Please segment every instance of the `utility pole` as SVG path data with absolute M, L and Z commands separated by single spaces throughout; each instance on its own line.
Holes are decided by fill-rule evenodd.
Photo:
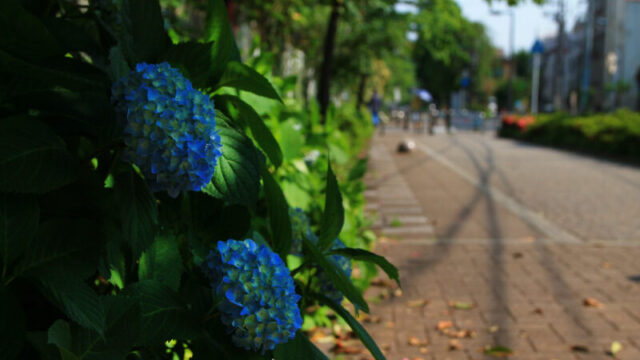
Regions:
M 558 0 L 558 11 L 556 15 L 556 20 L 558 24 L 557 47 L 556 51 L 555 72 L 555 90 L 554 103 L 556 111 L 561 111 L 564 109 L 563 86 L 565 75 L 564 69 L 565 55 L 565 0 Z
M 596 5 L 594 0 L 588 0 L 588 5 L 587 26 L 585 35 L 586 37 L 585 42 L 584 67 L 582 79 L 580 108 L 580 112 L 584 112 L 588 106 L 590 85 L 591 65 L 591 60 L 592 54 L 594 33 L 595 15 L 595 9 Z

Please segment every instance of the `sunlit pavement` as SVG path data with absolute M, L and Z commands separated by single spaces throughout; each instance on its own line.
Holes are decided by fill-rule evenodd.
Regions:
M 375 136 L 370 149 L 370 170 L 367 176 L 367 210 L 377 216 L 376 229 L 382 237 L 376 249 L 400 268 L 403 289 L 399 292 L 390 282 L 382 281 L 368 291 L 366 297 L 372 303 L 372 315 L 365 319 L 365 325 L 390 359 L 489 359 L 484 350 L 515 359 L 611 359 L 610 348 L 615 341 L 623 348 L 616 353 L 618 359 L 640 359 L 640 202 L 640 169 L 607 162 L 569 153 L 496 138 L 491 134 L 463 133 L 433 136 L 390 130 L 385 136 Z M 417 146 L 410 154 L 396 153 L 397 143 L 406 138 L 414 139 Z M 370 358 L 365 352 L 351 357 L 359 359 Z

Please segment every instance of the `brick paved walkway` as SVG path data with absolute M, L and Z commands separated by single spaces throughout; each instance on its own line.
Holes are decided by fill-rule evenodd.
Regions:
M 614 341 L 622 343 L 622 350 L 616 355 L 618 359 L 640 360 L 640 242 L 590 242 L 574 237 L 571 233 L 492 186 L 490 176 L 468 179 L 446 160 L 426 151 L 415 151 L 409 154 L 396 154 L 395 147 L 403 135 L 388 134 L 374 139 L 370 152 L 370 171 L 367 177 L 367 210 L 377 215 L 376 229 L 383 237 L 375 250 L 399 266 L 403 287 L 398 292 L 385 280 L 369 290 L 365 297 L 372 302 L 372 314 L 364 323 L 391 360 L 414 359 L 491 359 L 482 350 L 488 346 L 505 346 L 514 352 L 508 359 L 537 360 L 613 359 L 606 352 Z M 356 359 L 368 359 L 368 355 L 357 355 Z

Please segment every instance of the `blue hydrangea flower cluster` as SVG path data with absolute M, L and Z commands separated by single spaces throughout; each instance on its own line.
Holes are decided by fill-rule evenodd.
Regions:
M 248 239 L 243 241 L 230 240 L 218 242 L 216 251 L 211 251 L 203 265 L 204 272 L 208 275 L 217 293 L 223 299 L 219 306 L 223 322 L 228 328 L 236 345 L 247 350 L 264 352 L 273 349 L 277 344 L 284 343 L 293 338 L 303 322 L 297 303 L 301 297 L 295 293 L 294 282 L 286 266 L 278 255 L 264 245 L 259 246 L 253 241 Z
M 317 274 L 317 276 L 320 286 L 320 290 L 324 295 L 338 303 L 341 303 L 343 299 L 343 294 L 338 290 L 337 290 L 333 284 L 323 271 L 320 269 Z M 337 268 L 341 270 L 346 277 L 350 278 L 352 270 L 350 259 L 339 255 L 330 255 L 329 259 Z M 346 246 L 340 239 L 336 239 L 330 248 L 331 250 L 345 248 Z
M 127 146 L 122 159 L 135 163 L 147 178 L 153 191 L 167 191 L 173 198 L 185 191 L 198 191 L 211 180 L 217 161 L 221 154 L 221 143 L 216 128 L 214 105 L 208 96 L 193 87 L 190 81 L 177 70 L 165 62 L 158 64 L 139 63 L 129 74 L 112 85 L 112 99 L 118 112 L 124 119 L 124 141 Z
M 317 236 L 312 232 L 309 219 L 301 208 L 289 208 L 289 214 L 291 222 L 292 232 L 292 241 L 291 254 L 302 256 L 302 243 L 305 238 L 310 240 L 315 244 L 318 240 Z

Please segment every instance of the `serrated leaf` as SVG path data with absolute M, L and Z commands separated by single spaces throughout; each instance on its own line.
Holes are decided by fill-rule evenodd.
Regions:
M 164 27 L 164 21 L 162 17 L 160 5 L 157 0 L 124 0 L 122 6 L 125 26 L 132 37 L 130 47 L 135 55 L 134 63 L 144 62 L 156 62 L 162 55 L 171 43 L 170 39 L 166 33 Z
M 307 337 L 302 331 L 298 331 L 294 339 L 290 340 L 286 343 L 278 345 L 274 350 L 274 360 L 298 360 L 302 359 L 311 360 L 328 360 L 328 357 L 321 352 Z
M 212 60 L 210 54 L 212 50 L 213 42 L 204 43 L 196 42 L 183 42 L 185 43 L 174 44 L 170 45 L 163 56 L 163 60 L 167 61 L 173 66 L 181 70 L 184 76 L 188 78 L 196 88 L 210 88 L 212 83 L 210 79 L 212 68 Z
M 373 357 L 377 360 L 385 360 L 385 358 L 381 351 L 363 326 L 344 308 L 339 304 L 321 294 L 313 294 L 314 297 L 324 304 L 330 307 L 336 314 L 344 319 L 351 328 L 352 330 L 370 352 Z
M 20 57 L 27 58 L 42 58 L 60 54 L 62 50 L 59 46 L 56 40 L 40 20 L 21 6 L 19 2 L 15 0 L 5 0 L 0 2 L 0 31 L 3 35 L 0 38 L 0 48 L 4 49 Z
M 325 205 L 319 239 L 318 245 L 321 250 L 327 249 L 339 235 L 344 223 L 344 210 L 342 200 L 342 196 L 340 192 L 337 180 L 329 162 L 327 170 L 327 183 L 325 193 Z
M 379 266 L 387 275 L 390 279 L 395 280 L 400 287 L 400 283 L 399 274 L 397 268 L 383 257 L 374 253 L 362 249 L 348 248 L 341 248 L 337 249 L 331 250 L 329 254 L 333 254 L 347 257 L 351 259 L 359 261 L 363 261 L 373 263 Z
M 120 219 L 122 226 L 122 232 L 125 242 L 131 246 L 134 257 L 137 258 L 150 246 L 154 238 L 155 227 L 158 220 L 158 213 L 156 200 L 148 185 L 142 177 L 130 166 L 126 171 L 119 173 L 114 176 L 114 194 L 120 215 Z
M 105 336 L 101 337 L 94 332 L 60 320 L 56 321 L 50 328 L 48 332 L 49 343 L 56 345 L 64 359 L 107 360 L 124 358 L 129 351 L 133 348 L 140 333 L 140 308 L 139 303 L 136 299 L 120 296 L 107 296 L 102 299 L 103 305 L 106 311 L 106 319 Z
M 261 155 L 248 137 L 239 131 L 229 126 L 225 126 L 221 114 L 217 114 L 218 125 L 217 129 L 221 138 L 222 148 L 222 154 L 217 163 L 212 180 L 203 190 L 207 194 L 224 200 L 230 204 L 241 204 L 250 207 L 254 207 L 257 200 L 260 187 L 260 169 L 262 161 Z
M 263 76 L 250 67 L 237 61 L 232 61 L 227 64 L 226 70 L 219 83 L 217 84 L 216 89 L 224 87 L 231 87 L 240 90 L 246 91 L 282 102 L 282 100 L 270 82 Z
M 369 312 L 369 308 L 360 291 L 355 287 L 347 276 L 331 261 L 309 240 L 305 238 L 303 241 L 304 252 L 306 256 L 309 256 L 310 260 L 318 264 L 338 291 L 339 291 L 348 299 L 352 302 L 357 311 L 360 309 L 368 313 Z
M 40 276 L 39 278 L 53 302 L 71 319 L 86 328 L 94 330 L 102 336 L 104 336 L 105 324 L 105 311 L 100 299 L 94 291 L 80 280 L 74 278 L 69 274 L 62 272 L 60 273 L 50 273 Z
M 225 72 L 228 63 L 235 43 L 229 19 L 226 5 L 224 0 L 209 0 L 207 10 L 204 30 L 205 30 L 204 38 L 208 41 L 213 43 L 210 54 L 211 62 L 210 78 L 213 84 L 218 83 Z
M 52 190 L 71 182 L 76 177 L 76 168 L 73 157 L 69 154 L 63 141 L 49 128 L 39 121 L 27 116 L 0 119 L 0 171 L 3 175 L 0 179 L 0 191 L 41 194 Z
M 157 237 L 152 245 L 142 255 L 139 261 L 138 276 L 139 280 L 156 280 L 162 282 L 174 291 L 178 290 L 183 269 L 182 261 L 176 240 L 172 237 Z
M 13 294 L 4 286 L 0 284 L 0 335 L 0 354 L 7 360 L 15 359 L 19 354 L 22 348 L 25 339 L 26 329 L 25 319 L 22 307 Z
M 7 270 L 12 263 L 22 254 L 25 249 L 27 244 L 31 241 L 37 232 L 39 219 L 39 209 L 38 204 L 34 196 L 30 195 L 23 195 L 0 193 L 0 255 L 3 265 L 2 276 L 7 275 Z
M 291 222 L 289 216 L 289 207 L 282 191 L 280 187 L 266 167 L 262 168 L 262 176 L 264 184 L 264 191 L 269 215 L 269 219 L 272 235 L 272 249 L 279 254 L 282 259 L 286 259 L 287 254 L 291 251 L 292 235 Z
M 149 345 L 175 338 L 187 338 L 196 336 L 197 324 L 193 318 L 186 305 L 176 292 L 172 291 L 169 287 L 155 280 L 144 280 L 125 288 L 122 294 L 136 298 L 140 301 L 141 329 L 140 338 L 138 343 L 142 345 Z
M 220 103 L 224 104 L 229 103 L 233 104 L 238 110 L 238 118 L 247 123 L 257 143 L 269 158 L 274 166 L 278 167 L 282 164 L 283 156 L 281 148 L 270 129 L 265 124 L 263 120 L 257 112 L 248 104 L 237 97 L 229 95 L 217 95 L 214 99 L 216 104 Z

